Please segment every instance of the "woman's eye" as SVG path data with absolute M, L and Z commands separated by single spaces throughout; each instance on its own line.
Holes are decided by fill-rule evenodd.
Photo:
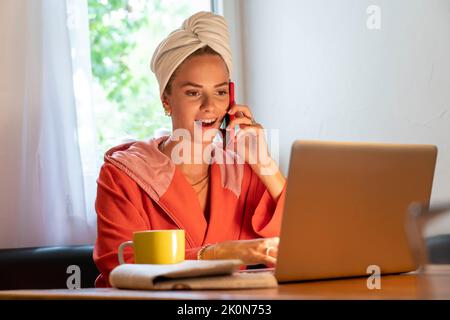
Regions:
M 188 91 L 185 93 L 189 96 L 197 96 L 199 93 L 196 91 Z
M 199 95 L 201 94 L 197 91 L 186 91 L 186 95 L 191 96 L 189 97 L 194 97 Z M 225 90 L 221 90 L 217 92 L 221 96 L 227 95 L 229 93 Z

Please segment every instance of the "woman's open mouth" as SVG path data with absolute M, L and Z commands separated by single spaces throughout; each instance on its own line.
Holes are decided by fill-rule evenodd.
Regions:
M 203 130 L 204 129 L 213 128 L 216 123 L 218 119 L 219 118 L 212 118 L 208 119 L 199 119 L 195 120 L 195 121 L 197 125 L 201 125 Z

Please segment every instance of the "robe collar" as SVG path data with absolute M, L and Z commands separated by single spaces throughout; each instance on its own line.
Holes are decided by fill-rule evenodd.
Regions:
M 152 200 L 156 202 L 174 222 L 178 228 L 186 230 L 186 240 L 193 246 L 198 246 L 203 244 L 206 238 L 209 227 L 198 200 L 194 191 L 185 178 L 181 171 L 176 166 L 172 160 L 159 150 L 158 145 L 170 137 L 163 136 L 159 138 L 153 138 L 147 141 L 136 141 L 125 143 L 110 149 L 105 154 L 104 160 L 114 165 L 124 172 L 142 188 Z M 212 216 L 214 206 L 218 205 L 212 192 L 217 192 L 219 181 L 222 188 L 232 193 L 236 197 L 240 197 L 244 168 L 243 164 L 236 164 L 238 157 L 235 153 L 229 150 L 224 151 L 220 146 L 221 142 L 213 145 L 215 152 L 220 152 L 221 160 L 228 158 L 233 163 L 229 164 L 223 161 L 213 162 L 211 168 L 210 221 L 217 219 Z M 171 185 L 174 180 L 181 190 L 172 190 Z M 176 194 L 176 202 L 173 196 L 165 197 L 166 193 L 170 195 Z M 216 179 L 220 176 L 220 180 Z

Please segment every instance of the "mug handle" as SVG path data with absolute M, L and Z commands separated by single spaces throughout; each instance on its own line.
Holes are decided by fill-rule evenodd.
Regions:
M 119 264 L 125 264 L 125 263 L 123 255 L 123 250 L 126 249 L 124 248 L 129 246 L 134 248 L 133 241 L 127 241 L 120 244 L 118 250 L 118 256 Z

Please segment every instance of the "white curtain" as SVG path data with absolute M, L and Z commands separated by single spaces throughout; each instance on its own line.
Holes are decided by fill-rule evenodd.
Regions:
M 0 137 L 3 149 L 0 153 L 2 159 L 0 187 L 0 248 L 93 243 L 96 233 L 94 204 L 95 194 L 95 177 L 98 173 L 98 165 L 95 160 L 95 131 L 90 103 L 90 72 L 87 6 L 85 0 L 1 0 L 0 5 L 0 68 L 0 98 L 1 118 Z

